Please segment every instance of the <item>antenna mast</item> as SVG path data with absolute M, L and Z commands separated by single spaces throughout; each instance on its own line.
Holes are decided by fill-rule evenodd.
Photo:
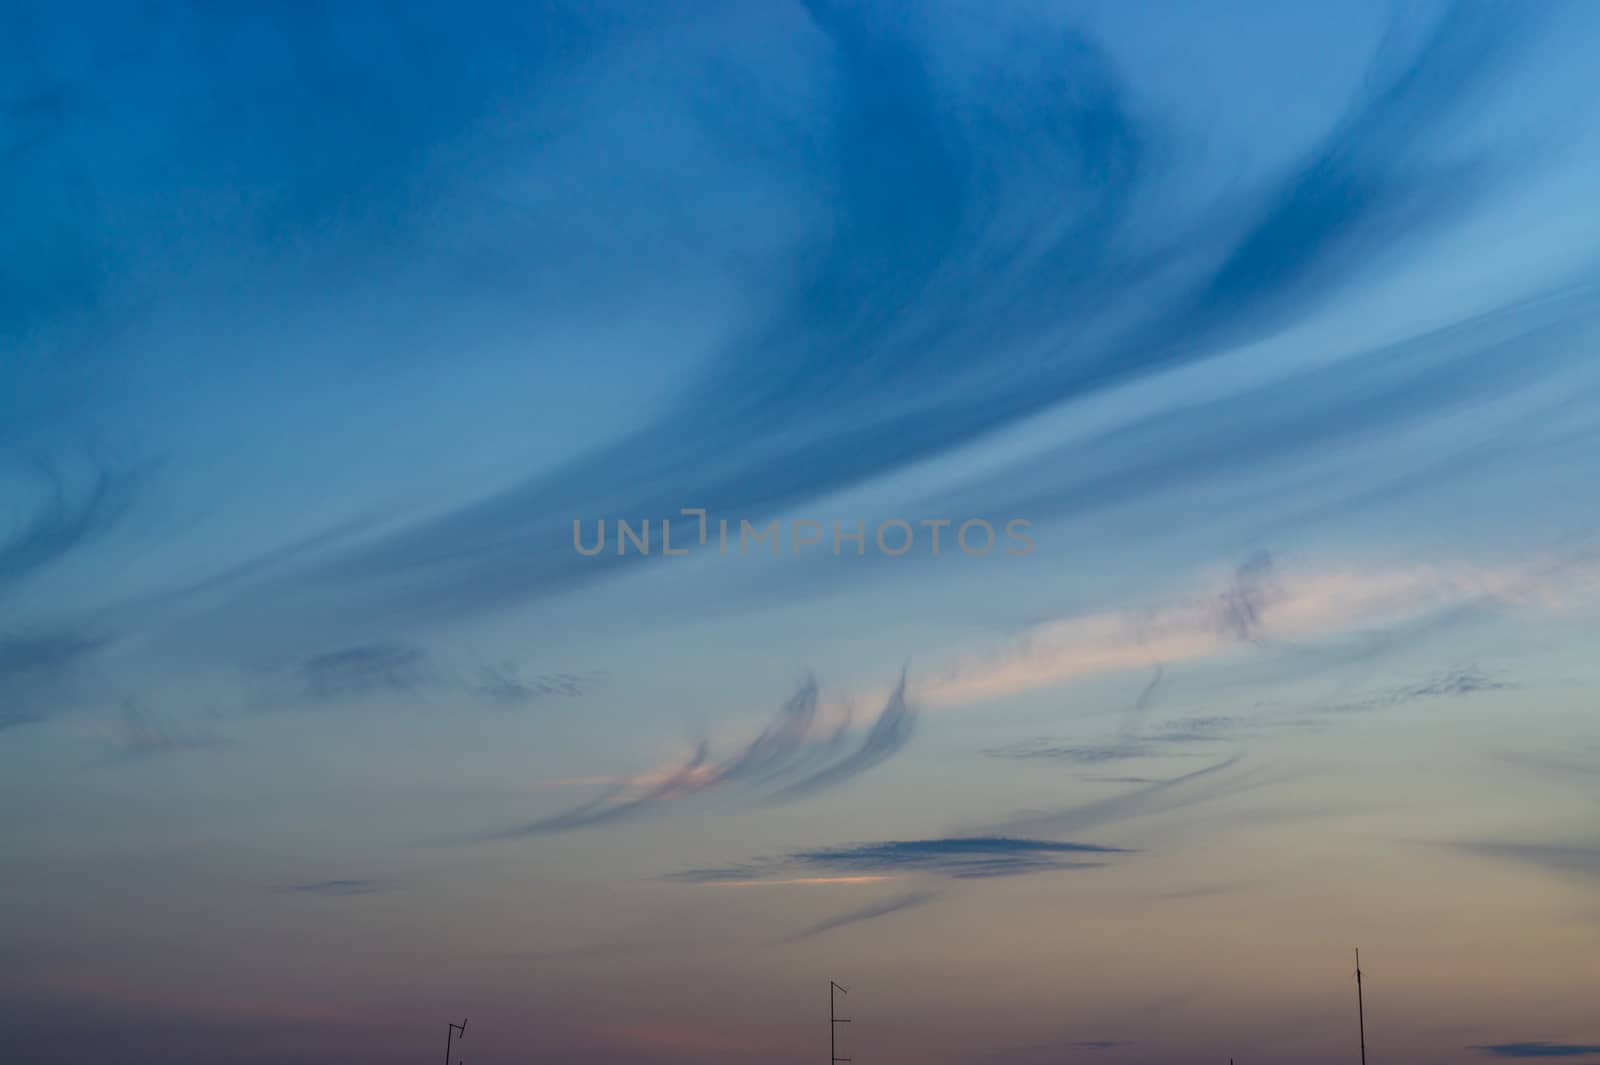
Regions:
M 835 1007 L 836 993 L 848 993 L 848 989 L 830 980 L 830 1065 L 838 1065 L 851 1062 L 852 1058 L 841 1058 L 836 1055 L 836 1025 L 840 1023 L 850 1023 L 849 1018 L 837 1018 Z
M 1359 948 L 1355 950 L 1356 958 L 1356 980 L 1358 992 L 1358 1020 L 1360 1040 L 1361 1065 L 1366 1065 L 1366 1052 L 1364 1034 L 1364 1007 L 1362 991 L 1362 981 L 1359 960 Z
M 447 1036 L 447 1049 L 445 1061 L 445 1065 L 449 1065 L 452 1040 L 458 1030 L 464 1038 L 467 1022 L 465 1017 L 459 1025 L 452 1022 L 448 1025 Z

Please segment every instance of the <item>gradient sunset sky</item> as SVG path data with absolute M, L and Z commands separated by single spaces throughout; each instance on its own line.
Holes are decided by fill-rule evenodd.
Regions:
M 469 1018 L 462 1062 L 822 1064 L 828 980 L 846 984 L 839 1052 L 861 1065 L 1152 1065 L 1356 1062 L 1355 947 L 1361 947 L 1372 1065 L 1600 1064 L 1600 13 L 1595 3 L 810 2 L 109 5 L 32 1 L 0 14 L 0 1056 L 19 1062 L 273 1065 L 437 1061 L 447 1022 Z M 653 526 L 652 551 L 618 550 L 616 521 Z M 778 522 L 779 545 L 740 550 L 739 529 Z M 998 533 L 986 554 L 956 543 L 966 522 Z

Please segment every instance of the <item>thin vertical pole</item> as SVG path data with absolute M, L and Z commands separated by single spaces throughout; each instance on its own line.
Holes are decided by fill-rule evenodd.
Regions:
M 836 1025 L 840 1023 L 850 1023 L 849 1018 L 837 1018 L 835 1006 L 836 992 L 848 993 L 848 989 L 830 980 L 830 1065 L 836 1065 L 852 1062 L 851 1058 L 841 1058 L 837 1056 L 836 1047 Z
M 1361 1065 L 1366 1065 L 1366 1054 L 1364 1034 L 1364 1007 L 1362 987 L 1362 980 L 1359 959 L 1359 949 L 1356 948 L 1356 978 L 1358 990 L 1358 1020 L 1360 1040 Z

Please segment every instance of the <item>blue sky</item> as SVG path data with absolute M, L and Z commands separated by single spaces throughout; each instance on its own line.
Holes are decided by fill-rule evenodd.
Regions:
M 1374 1043 L 1420 1063 L 1595 1054 L 1596 674 L 1600 288 L 1600 131 L 1589 115 L 1600 12 L 1584 4 L 785 4 L 247 7 L 22 5 L 0 25 L 0 793 L 4 799 L 0 1020 L 38 1061 L 148 1061 L 376 1061 L 419 1050 L 449 1018 L 474 1017 L 468 1057 L 663 1061 L 816 1058 L 822 983 L 848 983 L 858 1061 L 1340 1059 L 1350 1051 L 1350 947 L 1367 951 Z M 740 525 L 779 527 L 779 551 L 738 549 Z M 618 551 L 617 521 L 653 528 L 653 551 Z M 966 522 L 998 534 L 985 554 L 954 540 Z

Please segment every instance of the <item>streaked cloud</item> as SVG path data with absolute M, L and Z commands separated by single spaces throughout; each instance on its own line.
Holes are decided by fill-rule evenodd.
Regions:
M 386 890 L 391 886 L 387 881 L 367 879 L 332 879 L 326 880 L 292 884 L 275 889 L 278 894 L 307 895 L 334 898 L 350 897 L 374 894 Z
M 1600 1055 L 1600 1044 L 1578 1044 L 1535 1041 L 1473 1046 L 1469 1048 L 1495 1057 L 1521 1059 L 1530 1059 Z
M 833 869 L 921 872 L 962 879 L 974 879 L 1010 876 L 1064 869 L 1089 868 L 1102 864 L 1105 856 L 1131 853 L 1124 848 L 1094 844 L 1008 837 L 956 837 L 940 839 L 884 842 L 795 853 L 789 859 L 802 864 Z
M 1363 711 L 1392 707 L 1423 700 L 1464 697 L 1485 692 L 1516 690 L 1517 684 L 1490 676 L 1475 666 L 1450 668 L 1420 682 L 1392 687 L 1355 700 L 1324 705 L 1320 709 L 1329 712 Z
M 1515 690 L 1518 685 L 1495 678 L 1474 666 L 1449 668 L 1417 682 L 1386 687 L 1353 699 L 1315 704 L 1310 714 L 1267 710 L 1252 714 L 1193 714 L 1159 722 L 1138 732 L 1123 726 L 1116 739 L 1098 743 L 1074 743 L 1040 736 L 984 749 L 988 757 L 1027 761 L 1036 760 L 1091 765 L 1134 759 L 1175 756 L 1188 746 L 1228 741 L 1244 734 L 1276 728 L 1306 727 L 1317 723 L 1314 715 L 1374 711 L 1426 700 L 1466 697 L 1482 693 Z M 1123 778 L 1124 783 L 1152 783 L 1146 778 Z
M 879 765 L 904 747 L 912 734 L 916 712 L 907 699 L 904 673 L 862 739 L 851 748 L 851 720 L 846 712 L 830 725 L 824 722 L 819 705 L 819 688 L 814 678 L 807 678 L 764 730 L 735 753 L 719 760 L 712 757 L 710 744 L 702 741 L 687 762 L 641 775 L 613 780 L 599 797 L 558 813 L 491 836 L 498 839 L 552 834 L 606 825 L 662 810 L 667 803 L 716 792 L 738 791 L 762 801 L 785 802 L 837 786 Z
M 528 673 L 512 662 L 482 667 L 468 683 L 475 693 L 494 702 L 513 704 L 553 697 L 574 698 L 590 690 L 603 679 L 603 674 L 591 671 L 582 673 L 558 672 Z
M 640 556 L 579 558 L 569 549 L 571 516 L 624 513 L 668 521 L 685 505 L 752 520 L 930 459 L 1051 408 L 1284 331 L 1320 308 L 1377 257 L 1411 247 L 1466 219 L 1487 193 L 1523 172 L 1526 156 L 1493 140 L 1445 163 L 1431 148 L 1514 57 L 1536 16 L 1530 10 L 1451 6 L 1403 61 L 1378 63 L 1330 128 L 1244 196 L 1183 202 L 1176 218 L 1147 216 L 1146 199 L 1172 189 L 1159 120 L 1142 116 L 1124 75 L 1095 40 L 1058 22 L 1007 37 L 1009 79 L 944 84 L 926 38 L 866 8 L 808 7 L 806 50 L 823 62 L 822 112 L 801 141 L 778 136 L 764 157 L 741 161 L 756 174 L 822 182 L 832 193 L 811 207 L 816 233 L 793 242 L 784 290 L 773 295 L 663 413 L 622 438 L 508 488 L 344 551 L 305 574 L 307 584 L 358 588 L 379 608 L 452 616 L 547 596 L 641 564 Z M 1250 621 L 1247 602 L 1217 619 L 1236 634 Z M 996 358 L 1007 359 L 1007 374 L 981 374 Z M 691 519 L 680 519 L 679 542 L 689 543 Z M 767 441 L 773 425 L 787 428 L 783 441 Z
M 1233 715 L 1202 715 L 1181 718 L 1159 724 L 1141 734 L 1102 744 L 1069 744 L 1045 738 L 1036 738 L 985 749 L 984 753 L 990 757 L 1020 760 L 1049 760 L 1091 765 L 1123 760 L 1168 755 L 1173 745 L 1219 742 L 1229 739 L 1246 723 Z
M 1272 778 L 1267 771 L 1257 768 L 1230 773 L 1240 763 L 1242 755 L 1235 755 L 1191 772 L 1141 785 L 1108 797 L 1053 811 L 1032 811 L 1020 814 L 996 826 L 994 830 L 1003 832 L 1064 834 L 1078 832 L 1137 818 L 1151 816 L 1182 808 L 1186 809 L 1244 793 L 1269 782 Z
M 1032 625 L 999 651 L 955 656 L 946 666 L 931 668 L 916 690 L 917 697 L 932 706 L 998 698 L 1087 676 L 1236 653 L 1250 647 L 1273 647 L 1282 642 L 1332 637 L 1362 628 L 1381 628 L 1468 607 L 1553 611 L 1600 600 L 1600 561 L 1589 551 L 1495 567 L 1463 563 L 1419 565 L 1411 568 L 1286 570 L 1264 555 L 1255 556 L 1215 590 L 1147 609 L 1069 616 Z M 1464 671 L 1433 680 L 1434 687 L 1394 695 L 1399 699 L 1487 690 L 1493 679 Z
M 1109 857 L 1133 853 L 1126 849 L 1108 845 L 1003 836 L 976 836 L 909 840 L 895 840 L 800 851 L 736 867 L 692 870 L 673 875 L 672 879 L 703 885 L 729 882 L 780 881 L 792 878 L 796 870 L 816 870 L 844 878 L 924 875 L 961 880 L 972 880 L 1101 867 Z
M 133 755 L 155 755 L 187 750 L 199 750 L 221 746 L 221 739 L 212 733 L 192 727 L 177 725 L 163 720 L 131 698 L 124 705 L 122 714 L 109 731 L 110 741 L 121 750 Z
M 804 876 L 780 878 L 762 878 L 760 866 L 742 866 L 715 870 L 697 870 L 692 874 L 675 878 L 709 886 L 722 887 L 847 886 L 872 885 L 895 879 L 889 875 L 831 876 Z
M 276 694 L 276 698 L 322 701 L 408 695 L 417 696 L 464 693 L 485 702 L 513 706 L 555 697 L 576 698 L 603 682 L 603 674 L 594 671 L 576 672 L 539 671 L 512 660 L 483 665 L 443 661 L 419 644 L 390 641 L 343 647 L 310 655 L 283 668 L 294 680 L 294 691 Z
M 5 429 L 0 427 L 0 491 L 14 506 L 13 515 L 0 515 L 0 593 L 108 530 L 124 515 L 132 499 L 132 477 L 111 471 L 102 464 L 89 459 L 70 460 L 29 450 L 16 450 Z
M 1519 842 L 1487 840 L 1453 844 L 1456 848 L 1480 857 L 1536 867 L 1565 876 L 1587 879 L 1600 878 L 1600 846 L 1584 844 L 1567 844 L 1536 842 Z
M 0 639 L 0 730 L 37 720 L 70 700 L 77 686 L 78 674 L 92 655 L 103 647 L 106 641 L 82 633 L 59 632 Z
M 425 653 L 421 648 L 394 643 L 356 646 L 317 654 L 299 665 L 299 672 L 311 696 L 318 699 L 412 690 L 424 682 L 426 675 L 422 669 Z
M 1197 400 L 1182 395 L 1090 431 L 1066 432 L 1064 441 L 1038 444 L 1031 454 L 1000 463 L 913 504 L 918 511 L 982 510 L 1029 515 L 1035 522 L 1076 520 L 1185 493 L 1198 480 L 1215 486 L 1212 496 L 1272 492 L 1270 506 L 1247 506 L 1188 510 L 1184 520 L 1196 531 L 1245 523 L 1257 531 L 1303 528 L 1357 515 L 1365 508 L 1477 478 L 1503 464 L 1571 463 L 1573 454 L 1536 430 L 1539 422 L 1561 423 L 1572 416 L 1568 401 L 1551 397 L 1549 385 L 1562 381 L 1580 391 L 1588 390 L 1582 362 L 1600 330 L 1600 293 L 1591 274 L 1549 293 L 1511 301 L 1466 319 L 1278 373 L 1262 368 L 1263 377 Z M 1467 412 L 1541 392 L 1535 409 L 1504 418 L 1499 441 L 1462 436 L 1447 427 Z M 1308 465 L 1325 471 L 1312 491 L 1300 472 Z M 1381 468 L 1373 469 L 1370 454 L 1385 455 Z
M 938 897 L 936 893 L 925 891 L 917 891 L 898 896 L 878 903 L 840 914 L 811 926 L 794 935 L 791 940 L 809 939 L 840 928 L 854 925 L 927 904 Z

